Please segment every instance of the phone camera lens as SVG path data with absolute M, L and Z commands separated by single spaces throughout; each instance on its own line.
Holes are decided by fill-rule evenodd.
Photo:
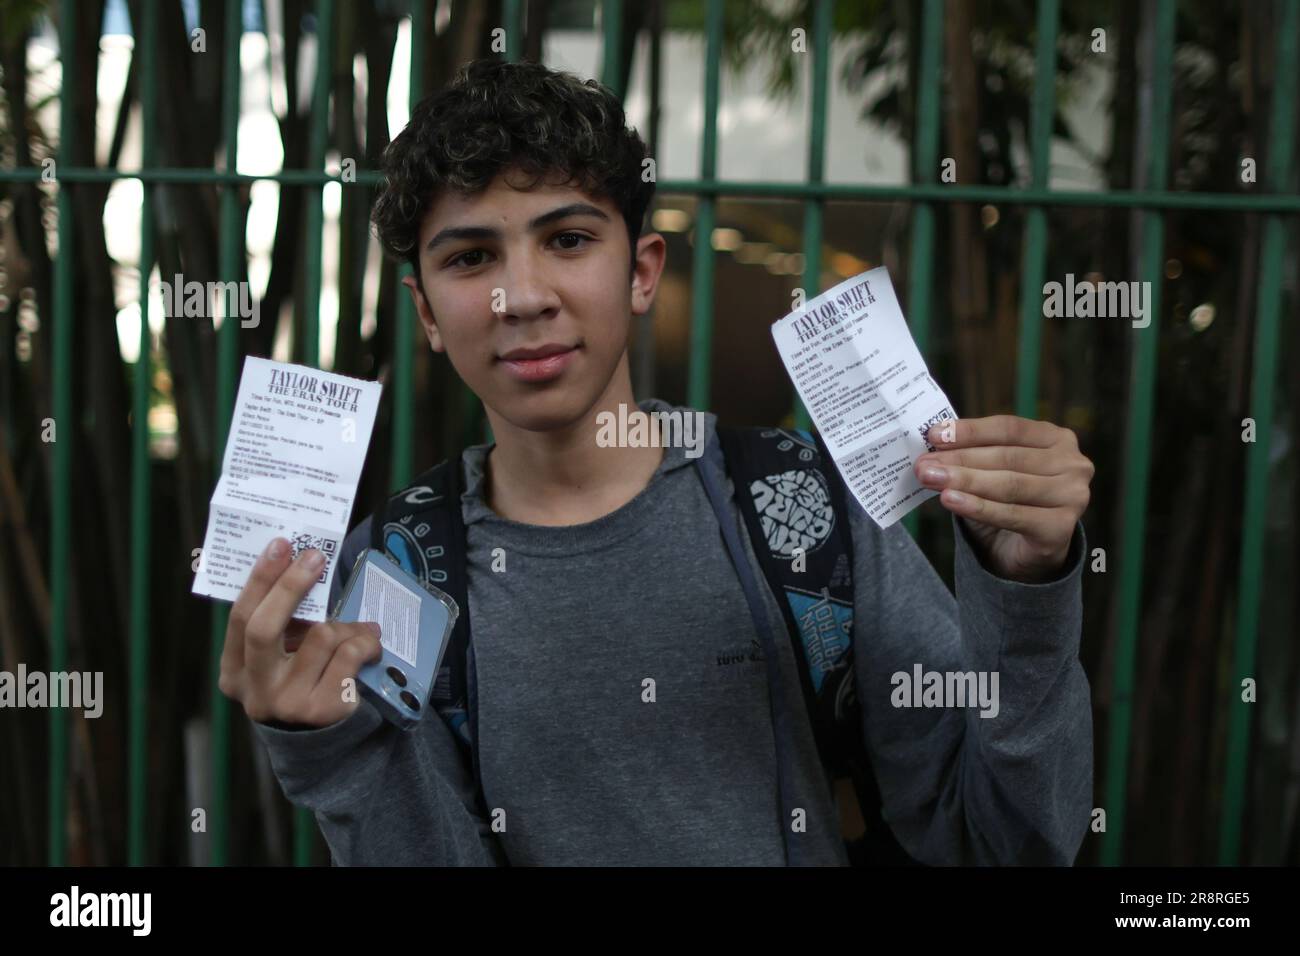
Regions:
M 408 691 L 401 691 L 400 698 L 412 711 L 419 712 L 420 708 L 419 702 L 415 696 Z
M 386 671 L 387 675 L 400 687 L 407 687 L 407 678 L 401 670 L 394 666 L 389 666 Z

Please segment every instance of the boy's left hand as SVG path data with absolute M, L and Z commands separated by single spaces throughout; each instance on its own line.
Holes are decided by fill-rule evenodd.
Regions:
M 1029 583 L 1051 580 L 1062 570 L 1077 522 L 1090 500 L 1089 484 L 1096 469 L 1080 451 L 1073 431 L 1047 422 L 1006 415 L 983 417 L 933 425 L 926 437 L 937 450 L 919 457 L 914 470 L 923 486 L 941 491 L 940 502 L 963 520 L 982 550 L 981 558 L 986 567 L 1003 578 Z M 935 467 L 945 474 L 933 474 Z

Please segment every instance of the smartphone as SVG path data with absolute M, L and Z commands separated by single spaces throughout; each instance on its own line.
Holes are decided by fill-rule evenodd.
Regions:
M 343 622 L 377 622 L 381 628 L 382 658 L 376 663 L 366 663 L 357 676 L 360 693 L 377 708 L 385 719 L 406 731 L 417 725 L 428 708 L 429 698 L 460 610 L 450 595 L 416 578 L 385 553 L 368 548 L 358 557 L 331 619 Z

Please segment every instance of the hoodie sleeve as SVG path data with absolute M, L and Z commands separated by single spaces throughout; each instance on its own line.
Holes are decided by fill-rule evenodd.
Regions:
M 274 772 L 288 801 L 313 812 L 336 865 L 494 865 L 504 862 L 488 824 L 476 810 L 473 782 L 447 724 L 435 715 L 428 716 L 407 732 L 387 723 L 376 708 L 363 698 L 353 714 L 327 727 L 304 729 L 254 722 L 255 731 L 266 748 Z M 359 553 L 369 546 L 369 518 L 346 537 L 331 590 L 331 610 Z
M 982 566 L 961 522 L 954 516 L 956 598 L 949 590 L 901 523 L 882 531 L 850 495 L 855 580 L 855 670 L 867 744 L 881 792 L 883 817 L 908 853 L 925 864 L 1073 864 L 1087 830 L 1092 799 L 1093 757 L 1090 687 L 1078 658 L 1082 621 L 1081 580 L 1087 541 L 1081 524 L 1077 524 L 1062 574 L 1054 581 L 1032 584 L 1004 580 Z M 985 674 L 985 704 L 927 706 L 916 675 L 930 672 Z

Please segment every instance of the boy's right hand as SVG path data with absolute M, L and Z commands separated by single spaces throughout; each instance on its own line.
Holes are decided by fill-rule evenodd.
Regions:
M 289 543 L 276 537 L 259 558 L 231 610 L 221 662 L 219 690 L 242 704 L 249 719 L 261 723 L 275 722 L 322 728 L 346 718 L 359 707 L 355 684 L 346 701 L 344 680 L 355 679 L 364 662 L 380 660 L 382 653 L 378 623 L 302 622 L 291 617 L 320 575 L 324 556 L 316 549 L 305 551 L 291 562 Z

